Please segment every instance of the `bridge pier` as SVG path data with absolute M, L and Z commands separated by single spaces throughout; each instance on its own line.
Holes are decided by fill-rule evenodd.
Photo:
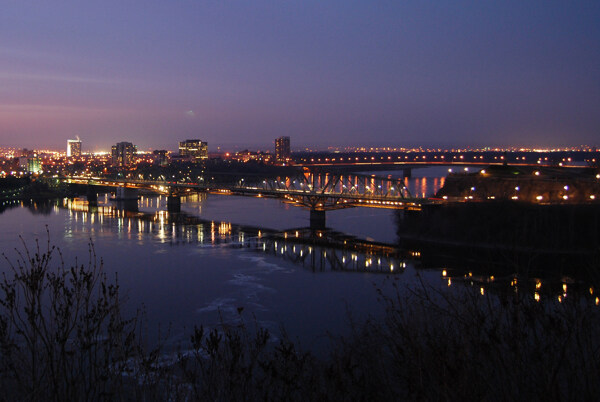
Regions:
M 138 194 L 138 188 L 117 187 L 115 194 L 115 200 L 122 201 L 128 200 L 126 201 L 136 200 L 136 202 L 139 197 Z
M 87 200 L 89 205 L 97 205 L 98 198 L 98 194 L 97 193 L 94 189 L 94 186 L 89 185 L 87 189 L 86 196 Z
M 130 212 L 137 212 L 139 211 L 138 206 L 138 200 L 136 199 L 117 199 L 116 201 L 115 199 L 115 204 L 116 208 L 122 210 Z
M 177 213 L 181 212 L 181 199 L 179 195 L 169 195 L 167 198 L 167 209 L 169 213 Z
M 411 178 L 412 176 L 412 168 L 404 168 L 403 171 L 403 178 Z
M 319 210 L 311 209 L 310 212 L 310 228 L 316 230 L 325 229 L 326 227 L 326 212 L 323 210 Z
M 138 189 L 135 188 L 117 187 L 115 193 L 115 197 L 111 200 L 116 201 L 116 207 L 123 210 L 133 212 L 138 212 Z

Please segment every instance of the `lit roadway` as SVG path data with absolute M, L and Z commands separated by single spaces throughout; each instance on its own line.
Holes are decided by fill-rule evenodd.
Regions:
M 191 192 L 207 192 L 215 194 L 278 198 L 286 202 L 318 211 L 323 211 L 351 207 L 371 207 L 395 209 L 420 209 L 421 205 L 430 202 L 426 199 L 412 197 L 405 186 L 402 179 L 391 179 L 366 175 L 346 175 L 326 173 L 321 175 L 301 174 L 296 176 L 273 179 L 267 179 L 248 176 L 230 179 L 226 182 L 217 182 L 206 178 L 196 182 L 157 180 L 118 179 L 76 176 L 64 178 L 65 182 L 78 184 L 143 189 L 175 197 Z
M 413 167 L 444 166 L 458 165 L 463 166 L 481 166 L 509 164 L 513 166 L 554 166 L 571 167 L 597 164 L 600 159 L 600 155 L 596 150 L 584 151 L 516 151 L 508 152 L 498 151 L 416 151 L 364 152 L 304 152 L 294 153 L 293 163 L 298 166 L 306 167 L 337 168 L 363 170 L 374 168 L 404 169 Z

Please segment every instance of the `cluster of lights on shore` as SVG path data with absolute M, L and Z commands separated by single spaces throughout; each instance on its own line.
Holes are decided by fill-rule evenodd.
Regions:
M 538 202 L 544 201 L 544 195 L 536 195 L 535 198 Z M 563 194 L 559 197 L 567 202 L 570 198 L 568 194 Z M 591 201 L 596 200 L 596 194 L 590 194 L 586 197 Z M 468 196 L 464 196 L 464 200 L 473 200 L 474 196 L 470 195 Z M 520 200 L 519 196 L 516 194 L 510 197 L 513 200 Z M 535 170 L 532 174 L 536 176 L 540 176 L 540 171 Z M 565 192 L 569 191 L 569 186 L 564 184 L 563 189 Z M 520 186 L 515 186 L 514 189 L 515 192 L 519 192 L 521 190 Z M 485 169 L 483 169 L 478 172 L 482 175 L 484 175 L 487 173 Z M 497 198 L 493 195 L 487 197 L 487 199 L 493 200 Z M 600 173 L 595 176 L 596 180 L 600 180 Z M 469 189 L 473 192 L 477 189 L 474 186 Z M 465 167 L 463 172 L 468 172 L 470 168 Z M 453 174 L 453 169 L 449 167 L 448 172 Z M 450 198 L 447 196 L 443 196 L 444 201 Z
M 479 283 L 479 292 L 482 296 L 485 295 L 485 288 L 482 283 L 492 283 L 496 281 L 496 279 L 492 274 L 491 276 L 477 279 Z M 535 289 L 533 293 L 533 298 L 536 302 L 540 302 L 541 298 L 540 291 L 542 287 L 542 279 L 535 279 L 534 285 Z M 564 281 L 561 286 L 562 290 L 556 297 L 556 301 L 562 303 L 567 297 L 568 284 Z M 472 272 L 469 272 L 458 278 L 462 281 L 468 281 L 471 286 L 475 286 L 475 279 Z M 449 275 L 447 270 L 444 268 L 441 272 L 441 276 L 446 282 L 448 287 L 453 284 L 452 280 L 453 278 Z M 595 291 L 593 287 L 589 287 L 589 295 L 593 297 L 593 302 L 596 306 L 600 306 L 600 296 L 594 296 Z M 518 278 L 513 276 L 510 280 L 510 286 L 515 290 L 513 291 L 518 292 Z

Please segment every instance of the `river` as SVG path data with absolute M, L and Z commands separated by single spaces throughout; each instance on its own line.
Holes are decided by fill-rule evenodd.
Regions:
M 378 248 L 365 252 L 358 248 L 330 247 L 303 240 L 303 228 L 309 226 L 309 211 L 273 199 L 212 195 L 195 195 L 182 199 L 182 221 L 167 214 L 166 197 L 145 195 L 138 202 L 138 214 L 117 210 L 107 195 L 100 195 L 98 208 L 89 208 L 83 200 L 61 200 L 45 205 L 26 205 L 22 203 L 1 213 L 0 249 L 13 262 L 16 256 L 15 248 L 22 249 L 20 237 L 31 250 L 37 238 L 43 248 L 47 240 L 60 248 L 66 263 L 87 262 L 90 241 L 110 280 L 118 276 L 127 314 L 132 315 L 139 309 L 144 312 L 147 330 L 151 338 L 160 332 L 166 343 L 174 346 L 186 341 L 194 325 L 214 326 L 223 323 L 238 322 L 241 309 L 244 320 L 267 328 L 277 335 L 282 327 L 305 348 L 318 349 L 326 343 L 326 333 L 343 334 L 349 329 L 349 316 L 358 320 L 383 313 L 375 288 L 392 291 L 391 282 L 412 286 L 422 280 L 434 286 L 446 286 L 443 268 L 428 270 L 417 269 L 418 259 L 388 250 L 379 243 L 394 245 L 396 241 L 395 212 L 387 209 L 353 208 L 327 212 L 327 227 L 334 231 L 334 237 L 348 239 L 349 244 L 360 243 L 364 240 L 376 242 Z M 412 195 L 430 196 L 442 186 L 447 168 L 413 169 L 413 177 L 404 181 Z M 381 176 L 397 177 L 401 172 L 375 172 Z M 1 268 L 5 272 L 9 265 L 3 261 Z

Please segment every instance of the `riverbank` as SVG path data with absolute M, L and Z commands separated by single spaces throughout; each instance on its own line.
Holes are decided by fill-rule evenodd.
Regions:
M 489 166 L 475 173 L 452 173 L 448 175 L 443 186 L 434 197 L 450 200 L 465 201 L 512 200 L 530 202 L 538 204 L 568 204 L 591 203 L 600 201 L 600 170 L 592 168 L 574 168 L 526 167 L 506 165 L 502 166 Z
M 420 212 L 406 212 L 398 215 L 398 238 L 401 247 L 420 251 L 423 263 L 427 266 L 461 266 L 483 271 L 509 274 L 519 272 L 542 277 L 568 275 L 580 276 L 597 275 L 594 268 L 600 260 L 600 204 L 576 204 L 542 205 L 510 201 L 494 201 L 496 202 L 452 203 L 428 206 Z
M 53 185 L 46 181 L 31 177 L 18 177 L 9 176 L 0 179 L 0 202 L 8 202 L 26 200 L 47 200 L 64 197 L 73 196 L 72 192 L 68 187 L 59 184 Z

